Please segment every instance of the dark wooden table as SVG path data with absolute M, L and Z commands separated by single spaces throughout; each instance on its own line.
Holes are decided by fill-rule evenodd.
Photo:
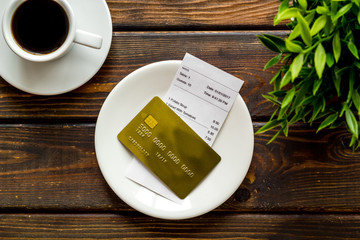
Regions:
M 260 96 L 271 90 L 269 82 L 274 73 L 274 69 L 264 71 L 263 66 L 273 55 L 258 42 L 256 35 L 263 33 L 285 36 L 287 32 L 284 24 L 273 28 L 272 21 L 279 4 L 278 0 L 225 0 L 221 1 L 201 0 L 130 0 L 107 0 L 112 16 L 114 33 L 112 46 L 106 62 L 93 79 L 74 91 L 57 96 L 37 96 L 22 92 L 0 78 L 0 239 L 64 239 L 69 238 L 102 239 L 197 238 L 214 239 L 360 239 L 360 152 L 353 152 L 347 147 L 350 137 L 345 129 L 326 130 L 316 134 L 316 129 L 299 124 L 292 127 L 288 138 L 280 137 L 270 145 L 266 144 L 274 132 L 256 135 L 254 153 L 250 169 L 243 183 L 227 201 L 215 210 L 200 217 L 178 221 L 156 219 L 137 212 L 120 200 L 107 185 L 99 169 L 94 148 L 94 128 L 99 111 L 108 94 L 126 75 L 144 65 L 161 60 L 180 59 L 188 52 L 244 80 L 245 84 L 240 92 L 249 109 L 255 130 L 262 126 L 272 113 L 272 106 Z

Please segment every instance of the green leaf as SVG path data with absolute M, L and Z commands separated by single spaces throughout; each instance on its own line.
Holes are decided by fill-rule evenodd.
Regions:
M 338 9 L 338 2 L 336 1 L 331 1 L 331 15 L 335 15 Z
M 257 131 L 256 134 L 263 133 L 267 131 L 272 129 L 281 124 L 282 120 L 280 121 L 276 119 L 272 120 L 268 122 Z
M 277 111 L 278 113 L 279 108 L 276 108 L 272 115 L 271 114 L 270 120 L 272 120 L 276 117 Z
M 360 1 L 358 0 L 350 0 L 356 5 L 357 5 L 358 8 L 360 5 Z
M 263 97 L 264 98 L 276 105 L 280 106 L 281 104 L 281 102 L 275 98 L 271 96 L 267 95 L 262 95 Z
M 360 142 L 358 142 L 357 146 L 354 148 L 357 149 L 360 147 Z
M 359 70 L 360 68 L 360 62 L 356 61 L 355 60 L 354 64 Z
M 355 135 L 353 135 L 350 142 L 349 147 L 351 147 L 355 145 L 357 138 Z
M 304 17 L 308 24 L 310 25 L 313 20 L 315 16 L 315 11 L 312 11 L 309 13 Z
M 301 53 L 303 50 L 301 46 L 288 39 L 285 39 L 285 43 L 287 50 L 289 50 L 291 52 L 297 53 Z
M 313 36 L 318 33 L 318 32 L 324 28 L 327 22 L 327 17 L 326 15 L 322 15 L 318 18 L 317 18 L 311 28 L 310 32 L 311 36 Z
M 261 41 L 264 46 L 265 46 L 270 50 L 277 53 L 281 53 L 281 51 L 278 47 L 273 41 L 268 38 L 258 35 L 259 36 L 257 36 L 260 41 Z
M 285 10 L 289 8 L 289 0 L 283 0 L 279 6 L 278 13 L 281 13 Z
M 281 107 L 278 115 L 278 119 L 277 117 L 278 120 L 283 120 L 287 118 L 289 116 L 287 116 L 288 114 L 287 113 L 291 105 L 290 104 L 286 106 L 287 107 L 282 108 Z
M 322 75 L 325 67 L 326 59 L 326 53 L 324 48 L 321 43 L 319 43 L 315 51 L 315 55 L 314 59 L 315 63 L 315 67 L 317 74 L 319 78 L 322 78 Z
M 337 12 L 332 18 L 333 23 L 335 23 L 338 19 L 344 15 L 352 8 L 353 4 L 351 3 L 348 4 L 339 9 Z
M 317 6 L 316 8 L 316 12 L 320 15 L 325 15 L 329 13 L 329 8 L 326 6 Z
M 281 124 L 281 125 L 283 132 L 286 137 L 288 136 L 289 125 L 288 121 L 284 120 Z
M 313 90 L 313 95 L 315 96 L 318 90 L 322 83 L 322 79 L 320 78 L 321 79 L 317 79 L 314 81 Z
M 304 18 L 300 13 L 298 13 L 296 18 L 298 22 L 301 27 L 301 36 L 304 42 L 307 46 L 311 46 L 312 42 L 312 38 L 310 33 L 310 29 L 308 24 L 306 20 Z
M 275 78 L 281 77 L 281 70 L 279 70 L 273 77 L 270 81 L 270 85 L 271 84 L 277 79 Z
M 290 67 L 291 71 L 292 80 L 294 81 L 298 76 L 303 65 L 304 61 L 304 55 L 303 53 L 299 53 L 294 59 Z
M 352 40 L 350 40 L 347 45 L 348 48 L 355 58 L 359 60 L 359 56 L 358 51 L 356 46 Z
M 357 109 L 358 113 L 359 116 L 360 112 L 360 95 L 358 91 L 356 90 L 355 89 L 352 93 L 352 100 L 356 109 Z
M 321 112 L 324 112 L 326 107 L 326 100 L 324 96 L 323 95 L 321 99 L 322 101 L 322 107 Z
M 352 67 L 349 75 L 349 86 L 347 99 L 347 103 L 349 103 L 352 97 L 353 92 L 354 92 L 355 76 L 355 72 L 353 68 Z
M 305 122 L 306 122 L 306 117 L 311 113 L 311 109 L 307 109 L 306 111 L 304 110 L 302 114 L 302 121 Z
M 310 122 L 312 122 L 316 119 L 322 108 L 322 102 L 320 98 L 319 98 L 314 102 L 313 103 L 313 112 L 312 116 L 310 120 Z
M 302 31 L 301 25 L 299 24 L 297 25 L 296 25 L 294 29 L 293 29 L 288 37 L 289 40 L 291 40 L 295 39 L 301 35 Z
M 344 40 L 349 41 L 354 39 L 354 38 L 353 34 L 352 29 L 347 28 L 345 29 L 346 31 L 346 35 L 344 39 Z
M 334 59 L 333 54 L 331 53 L 326 53 L 326 63 L 329 68 L 331 68 L 335 62 Z
M 337 76 L 333 78 L 334 87 L 335 87 L 337 94 L 337 96 L 341 96 L 340 88 L 341 80 L 341 76 Z
M 309 89 L 311 86 L 311 81 L 308 81 L 304 82 L 303 80 L 303 83 L 299 89 L 296 93 L 295 99 L 294 99 L 293 103 L 293 107 L 296 108 L 303 106 L 301 104 L 303 100 L 304 99 L 305 99 L 307 92 L 308 94 Z
M 291 71 L 289 71 L 291 70 L 287 71 L 281 80 L 280 85 L 280 89 L 287 85 L 289 82 L 290 84 L 291 78 Z
M 339 74 L 340 75 L 348 74 L 351 68 L 351 66 L 347 65 L 344 66 L 344 67 L 340 69 L 336 69 L 335 73 Z
M 328 15 L 327 17 L 327 24 L 324 26 L 323 31 L 326 36 L 330 36 L 330 35 L 334 30 L 336 26 L 331 20 L 331 19 Z
M 308 5 L 307 0 L 298 0 L 298 2 L 300 6 L 303 10 L 306 10 Z
M 289 124 L 292 124 L 297 122 L 301 120 L 303 118 L 300 116 L 302 113 L 302 111 L 298 111 L 300 112 L 296 114 L 290 119 Z
M 317 132 L 318 132 L 323 129 L 327 127 L 333 123 L 338 117 L 338 114 L 336 113 L 332 113 L 334 114 L 329 115 L 320 125 L 317 130 Z
M 358 138 L 358 122 L 357 122 L 355 117 L 352 111 L 347 107 L 345 111 L 345 115 L 347 126 L 348 126 L 351 133 Z
M 282 78 L 281 74 L 280 73 L 279 75 L 275 80 L 274 85 L 274 89 L 275 91 L 279 91 L 280 90 L 280 86 Z M 280 72 L 281 73 L 281 69 Z
M 285 136 L 288 137 L 289 125 L 287 122 L 283 127 L 282 129 Z
M 280 23 L 281 21 L 292 18 L 296 18 L 297 14 L 300 10 L 301 9 L 295 8 L 288 8 L 278 14 L 275 18 L 274 21 L 274 26 Z
M 282 54 L 281 52 L 279 55 L 278 53 L 278 55 L 274 57 L 270 60 L 268 62 L 264 67 L 264 69 L 267 69 L 273 66 L 279 62 L 281 58 Z
M 339 117 L 342 117 L 345 112 L 345 111 L 348 107 L 346 103 L 341 105 L 343 106 L 342 107 L 340 111 Z
M 282 129 L 278 131 L 267 143 L 268 144 L 272 143 L 283 131 Z
M 334 56 L 336 62 L 338 62 L 339 59 L 341 54 L 341 44 L 340 35 L 339 31 L 337 31 L 334 36 L 332 40 L 332 44 Z
M 277 91 L 269 92 L 269 94 L 275 97 L 279 97 L 281 98 L 285 96 L 287 92 L 287 90 L 281 90 Z
M 295 95 L 295 87 L 292 88 L 292 89 L 288 91 L 288 92 L 284 98 L 282 102 L 281 107 L 282 109 L 289 105 L 293 99 Z
M 286 54 L 281 61 L 281 63 L 288 63 L 290 61 L 291 55 L 292 54 Z
M 277 36 L 272 35 L 268 34 L 263 34 L 264 37 L 271 40 L 272 41 L 277 45 L 277 47 L 281 49 L 282 51 L 285 50 L 285 40 Z
M 300 104 L 300 105 L 304 105 L 304 106 L 314 102 L 314 101 L 316 97 L 312 96 L 308 96 L 310 97 L 307 97 L 304 99 L 303 100 Z
M 332 129 L 338 128 L 344 125 L 344 121 L 339 118 L 333 122 L 329 128 Z

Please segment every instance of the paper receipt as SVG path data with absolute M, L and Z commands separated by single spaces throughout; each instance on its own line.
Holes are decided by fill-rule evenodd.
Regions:
M 205 62 L 187 53 L 184 58 L 182 63 L 176 74 L 170 87 L 164 99 L 167 105 L 171 108 L 201 137 L 211 146 L 224 122 L 243 84 L 243 81 Z

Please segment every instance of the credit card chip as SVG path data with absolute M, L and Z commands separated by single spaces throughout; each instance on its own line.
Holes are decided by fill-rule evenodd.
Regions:
M 148 117 L 144 120 L 147 125 L 152 129 L 155 128 L 158 123 L 158 122 L 152 115 L 148 115 Z

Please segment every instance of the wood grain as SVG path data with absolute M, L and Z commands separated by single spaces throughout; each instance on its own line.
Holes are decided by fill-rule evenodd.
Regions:
M 215 29 L 219 28 L 224 29 L 230 29 L 269 28 L 273 27 L 273 19 L 281 2 L 277 0 L 253 0 L 239 1 L 225 0 L 221 1 L 203 0 L 154 0 L 150 1 L 144 0 L 106 0 L 111 11 L 114 28 L 118 30 L 123 29 L 173 29 Z
M 301 239 L 325 239 L 329 240 L 348 239 L 358 239 L 360 232 L 360 215 L 339 215 L 335 214 L 325 215 L 291 215 L 287 214 L 281 215 L 271 214 L 216 214 L 212 213 L 198 218 L 180 221 L 166 221 L 147 217 L 140 214 L 130 215 L 120 213 L 116 214 L 5 214 L 0 214 L 0 237 L 7 239 L 122 239 L 249 239 L 280 239 L 284 240 Z
M 271 104 L 264 99 L 261 95 L 273 90 L 269 83 L 276 69 L 263 70 L 264 65 L 275 55 L 260 44 L 256 35 L 266 32 L 241 31 L 237 32 L 224 32 L 211 31 L 207 32 L 131 32 L 115 33 L 112 47 L 105 63 L 95 77 L 81 87 L 69 93 L 58 96 L 37 96 L 25 93 L 13 87 L 0 78 L 0 119 L 4 121 L 19 122 L 34 120 L 57 122 L 66 120 L 71 122 L 82 121 L 94 122 L 104 101 L 108 94 L 122 78 L 138 68 L 151 63 L 164 60 L 181 60 L 186 52 L 190 53 L 244 80 L 245 84 L 240 92 L 247 105 L 254 121 L 265 118 L 272 114 Z M 286 32 L 277 32 L 271 31 L 266 33 L 284 36 Z
M 272 144 L 266 144 L 274 132 L 256 135 L 254 154 L 250 169 L 243 183 L 232 197 L 216 210 L 222 212 L 287 212 L 291 211 L 326 212 L 358 212 L 360 208 L 360 179 L 357 175 L 360 171 L 360 152 L 353 153 L 347 146 L 350 137 L 345 129 L 329 130 L 315 134 L 315 130 L 301 125 L 296 125 L 291 129 L 289 138 L 281 137 Z M 72 211 L 133 211 L 130 207 L 123 203 L 110 189 L 104 180 L 97 164 L 93 141 L 94 137 L 94 124 L 16 125 L 0 125 L 0 211 L 8 211 L 12 210 L 23 211 L 31 210 Z M 255 131 L 263 124 L 254 123 Z
M 123 202 L 110 188 L 104 179 L 98 166 L 94 145 L 95 122 L 103 102 L 113 88 L 129 73 L 149 63 L 165 60 L 181 59 L 188 52 L 244 80 L 245 84 L 240 92 L 251 114 L 255 131 L 260 128 L 273 112 L 272 106 L 261 95 L 273 90 L 269 83 L 277 68 L 264 71 L 263 66 L 275 55 L 260 44 L 256 36 L 265 33 L 284 37 L 288 33 L 284 24 L 274 27 L 272 23 L 279 4 L 279 0 L 215 0 L 106 0 L 111 12 L 114 32 L 112 46 L 106 62 L 95 76 L 81 87 L 71 92 L 57 96 L 37 96 L 19 91 L 0 78 L 0 239 L 239 239 L 329 239 L 360 239 L 360 151 L 354 152 L 347 147 L 351 138 L 346 129 L 324 130 L 317 134 L 315 123 L 313 127 L 297 124 L 292 127 L 287 138 L 281 136 L 271 144 L 267 144 L 276 130 L 255 136 L 254 155 L 247 176 L 234 194 L 223 204 L 209 213 L 196 218 L 180 221 L 169 221 L 152 218 L 139 213 Z M 239 151 L 238 160 L 242 157 Z

